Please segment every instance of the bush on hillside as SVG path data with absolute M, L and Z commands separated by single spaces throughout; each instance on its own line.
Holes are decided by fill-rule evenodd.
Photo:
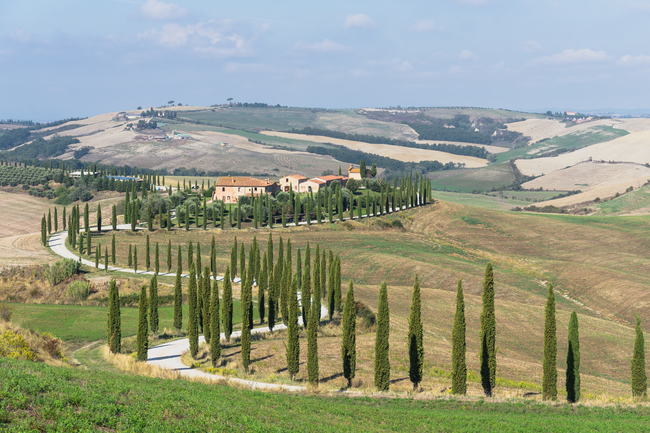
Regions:
M 91 282 L 84 280 L 79 280 L 71 283 L 67 286 L 66 291 L 66 296 L 71 299 L 75 300 L 80 301 L 86 300 L 90 294 L 91 286 Z
M 81 268 L 81 262 L 70 259 L 65 258 L 58 261 L 49 267 L 46 271 L 46 277 L 48 281 L 51 285 L 56 285 L 70 277 L 75 275 L 79 273 Z

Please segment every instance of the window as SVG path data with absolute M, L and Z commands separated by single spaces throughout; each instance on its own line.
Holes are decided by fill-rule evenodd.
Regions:
M 225 192 L 225 187 L 222 187 L 222 192 Z
M 255 189 L 256 193 L 258 190 L 258 188 L 256 186 Z
M 242 191 L 241 190 L 241 187 L 238 187 L 238 192 Z

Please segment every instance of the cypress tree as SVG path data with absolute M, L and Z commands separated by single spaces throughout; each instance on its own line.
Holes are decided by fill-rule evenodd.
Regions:
M 188 266 L 193 263 L 194 263 L 193 246 L 191 239 L 188 245 L 187 257 L 188 265 Z
M 233 281 L 237 272 L 237 261 L 238 249 L 237 242 L 237 238 L 235 235 L 234 239 L 233 246 L 231 250 L 230 265 L 230 267 L 232 274 Z
M 311 309 L 309 315 L 307 329 L 308 349 L 308 362 L 307 360 L 308 378 L 309 384 L 313 387 L 317 387 L 319 380 L 318 344 L 318 327 L 319 315 L 315 309 Z
M 167 256 L 167 273 L 169 273 L 171 272 L 172 262 L 172 258 L 171 241 L 172 240 L 168 239 Z
M 308 328 L 308 322 L 311 318 L 311 314 L 310 312 L 312 307 L 311 280 L 311 269 L 308 258 L 308 254 L 306 252 L 306 257 L 303 277 L 302 280 L 301 296 L 303 312 L 303 322 L 304 326 Z M 317 320 L 319 320 L 319 315 L 317 315 Z M 316 325 L 318 328 L 318 323 Z
M 243 284 L 246 273 L 245 258 L 246 260 L 245 251 L 243 241 L 240 245 L 240 249 L 239 258 L 240 262 L 239 265 L 239 269 L 241 284 Z
M 133 202 L 131 205 L 130 214 L 131 231 L 135 232 L 136 231 L 137 217 L 137 202 Z
M 466 357 L 466 339 L 465 335 L 466 329 L 465 311 L 464 298 L 462 286 L 462 279 L 460 279 L 457 286 L 456 309 L 452 333 L 452 393 L 465 395 L 467 389 L 466 382 L 467 378 Z
M 327 257 L 324 249 L 321 255 L 320 275 L 321 283 L 320 281 L 321 295 L 321 299 L 327 299 L 327 271 L 326 273 L 327 267 Z
M 148 335 L 147 312 L 147 292 L 146 294 L 147 286 L 142 284 L 139 300 L 139 318 L 136 345 L 137 343 L 137 360 L 142 361 L 146 361 L 148 357 Z
M 203 303 L 204 295 L 203 297 L 204 286 L 203 281 L 204 283 L 203 273 L 202 275 L 201 269 L 196 266 L 197 272 L 197 292 L 196 305 L 197 319 L 199 334 L 203 334 Z
M 189 316 L 188 327 L 188 332 L 190 347 L 190 353 L 193 359 L 195 358 L 198 352 L 198 323 L 197 300 L 197 287 L 195 266 L 193 262 L 190 265 L 188 291 Z
M 66 230 L 66 209 L 64 206 L 62 209 L 62 226 L 63 230 Z
M 165 223 L 167 231 L 171 231 L 173 223 L 172 222 L 171 214 L 171 210 L 169 206 L 167 206 L 167 213 Z
M 352 387 L 352 380 L 355 376 L 356 370 L 356 314 L 354 294 L 353 283 L 350 279 L 349 288 L 346 297 L 341 324 L 342 326 L 342 345 L 341 349 L 343 368 L 343 374 L 348 382 L 348 388 Z
M 104 262 L 104 268 L 107 272 L 109 268 L 108 263 L 108 251 L 107 247 L 105 247 Z
M 56 207 L 54 209 L 54 231 L 57 232 L 58 232 L 58 211 Z
M 360 175 L 362 179 L 366 178 L 366 164 L 364 159 L 362 158 L 360 162 Z
M 543 369 L 543 375 L 542 392 L 544 400 L 557 400 L 557 343 L 556 328 L 555 305 L 555 298 L 553 290 L 553 285 L 549 284 L 547 300 L 545 312 L 544 346 Z
M 241 204 L 242 203 L 238 202 L 237 211 L 237 229 L 241 229 L 242 217 L 241 208 Z
M 213 367 L 216 367 L 221 356 L 220 331 L 220 307 L 218 285 L 217 279 L 214 278 L 212 286 L 212 290 L 210 306 L 210 332 L 211 336 L 210 343 L 210 348 L 211 360 Z
M 232 205 L 230 205 L 229 208 L 228 212 L 229 218 L 229 228 L 232 228 L 233 224 L 232 217 Z
M 647 378 L 645 366 L 645 358 L 644 337 L 639 316 L 637 313 L 636 320 L 635 331 L 636 335 L 635 339 L 633 356 L 631 364 L 631 384 L 633 396 L 637 398 L 645 398 L 647 394 Z
M 318 243 L 315 250 L 315 255 L 313 277 L 313 294 L 312 298 L 313 302 L 312 308 L 315 308 L 318 312 L 318 321 L 320 326 L 321 297 L 320 280 L 320 249 Z
M 83 233 L 79 233 L 79 252 L 80 254 L 84 254 L 84 237 Z M 45 222 L 42 224 L 45 225 Z M 44 227 L 44 231 L 46 230 Z
M 568 336 L 567 366 L 566 375 L 566 382 L 567 400 L 571 403 L 575 403 L 579 401 L 581 392 L 580 385 L 580 357 L 579 338 L 578 319 L 575 310 L 571 315 L 569 323 Z
M 337 189 L 337 204 L 338 220 L 342 222 L 344 217 L 343 212 L 343 204 L 342 200 L 341 189 Z
M 87 239 L 86 240 L 87 244 L 86 249 L 88 255 L 90 256 L 92 253 L 92 236 L 90 231 L 89 230 L 86 234 Z
M 247 373 L 249 368 L 250 362 L 251 330 L 250 323 L 252 319 L 251 315 L 252 289 L 252 280 L 253 278 L 251 270 L 242 273 L 241 294 L 241 305 L 242 311 L 241 315 L 242 319 L 241 344 L 242 365 Z
M 258 309 L 260 321 L 260 324 L 264 324 L 266 312 L 265 303 L 265 293 L 268 288 L 268 265 L 267 254 L 265 251 L 262 258 L 262 265 L 258 282 Z
M 89 207 L 88 203 L 86 203 L 84 209 L 84 227 L 86 234 L 88 234 L 90 230 L 89 217 Z
M 117 230 L 117 209 L 116 205 L 113 205 L 112 208 L 112 217 L 111 215 L 112 228 L 114 231 Z
M 202 289 L 203 298 L 202 305 L 203 313 L 202 315 L 203 323 L 202 327 L 206 343 L 210 343 L 211 339 L 210 316 L 211 288 L 210 279 L 210 270 L 208 266 L 204 267 L 203 284 L 203 291 Z
M 145 255 L 145 267 L 148 272 L 150 268 L 150 243 L 149 234 L 146 235 Z
M 300 206 L 300 198 L 298 194 L 297 193 L 295 197 L 294 208 L 294 223 L 297 228 L 299 224 Z
M 480 318 L 481 326 L 481 331 L 480 336 L 481 340 L 480 357 L 480 364 L 481 382 L 486 396 L 491 397 L 492 391 L 496 384 L 496 338 L 496 327 L 494 307 L 494 291 L 493 268 L 490 262 L 486 267 L 483 285 L 483 292 L 482 296 L 483 308 Z
M 110 279 L 109 289 L 108 322 L 108 327 L 107 338 L 111 354 L 112 353 L 119 353 L 121 350 L 121 319 L 119 297 L 119 293 L 115 279 Z
M 190 225 L 189 219 L 190 209 L 189 205 L 186 205 L 185 208 L 184 222 L 185 230 L 188 231 L 189 231 Z
M 215 237 L 213 234 L 211 242 L 210 257 L 210 263 L 211 269 L 210 269 L 212 273 L 216 273 L 216 246 Z
M 137 245 L 134 245 L 133 254 L 133 267 L 136 274 L 137 274 L 138 259 L 137 254 Z
M 159 302 L 158 295 L 158 291 L 157 274 L 154 274 L 150 281 L 149 292 L 150 319 L 150 327 L 154 338 L 155 338 L 159 327 L 159 317 L 158 308 Z
M 111 262 L 114 266 L 115 265 L 116 259 L 116 250 L 115 235 L 114 232 L 112 236 L 111 247 Z
M 293 380 L 299 371 L 299 357 L 300 353 L 298 319 L 299 313 L 297 294 L 297 278 L 295 274 L 292 279 L 291 286 L 289 295 L 290 299 L 289 306 L 289 315 L 287 327 L 287 341 L 286 350 L 287 370 L 292 380 Z
M 299 247 L 297 251 L 296 271 L 297 283 L 298 290 L 300 293 L 302 281 L 302 262 L 301 251 Z
M 327 202 L 328 218 L 330 223 L 333 223 L 333 214 L 332 199 L 332 195 L 331 191 L 332 190 L 328 191 Z
M 159 260 L 159 243 L 160 242 L 156 241 L 154 259 L 154 270 L 157 275 L 159 272 L 160 265 Z
M 101 254 L 101 244 L 98 244 L 95 249 L 95 268 L 98 269 L 99 267 L 99 261 Z
M 41 242 L 43 246 L 46 246 L 47 242 L 47 230 L 46 225 L 45 214 L 42 218 L 41 223 Z
M 421 314 L 421 296 L 418 276 L 416 273 L 412 297 L 412 301 L 409 320 L 408 339 L 409 365 L 410 363 L 409 374 L 410 381 L 413 383 L 414 390 L 417 390 L 418 384 L 422 381 L 424 356 L 423 341 L 423 328 Z
M 203 268 L 202 266 L 201 247 L 200 242 L 197 242 L 196 251 L 196 268 L 198 273 L 200 273 Z
M 203 216 L 202 226 L 205 231 L 207 228 L 207 213 L 206 202 L 204 198 L 203 205 L 203 213 L 202 218 Z
M 224 278 L 224 288 L 223 297 L 222 312 L 221 316 L 222 316 L 225 338 L 227 342 L 230 342 L 230 337 L 232 333 L 233 323 L 232 325 L 233 310 L 232 283 L 230 273 L 230 267 L 227 265 Z
M 335 306 L 335 297 L 336 291 L 334 287 L 335 281 L 335 272 L 336 262 L 330 256 L 330 263 L 328 271 L 328 282 L 329 286 L 327 296 L 328 294 L 328 308 L 329 320 L 332 321 L 336 309 Z M 331 256 L 331 249 L 330 254 Z
M 335 294 L 335 307 L 336 311 L 340 313 L 342 311 L 341 300 L 342 302 L 341 283 L 341 264 L 340 257 L 337 255 L 335 259 L 335 263 L 336 263 L 334 275 L 335 280 L 334 284 Z
M 389 347 L 389 310 L 387 292 L 387 286 L 385 282 L 381 286 L 379 297 L 376 332 L 375 349 L 374 378 L 374 383 L 376 388 L 380 391 L 385 391 L 389 390 L 390 378 Z
M 177 269 L 174 290 L 174 329 L 175 327 L 179 335 L 182 327 L 182 287 L 181 283 L 182 265 L 182 257 L 181 248 L 179 244 L 178 248 Z
M 132 254 L 132 246 L 133 245 L 129 244 L 128 255 L 127 261 L 127 265 L 130 269 L 133 265 Z
M 101 207 L 98 203 L 97 208 L 97 216 L 96 214 L 97 222 L 97 232 L 100 233 L 101 233 L 102 223 L 102 216 L 101 211 Z

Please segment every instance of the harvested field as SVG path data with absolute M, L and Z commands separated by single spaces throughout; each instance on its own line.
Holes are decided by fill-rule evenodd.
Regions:
M 318 143 L 328 143 L 340 145 L 356 150 L 372 153 L 406 162 L 416 162 L 428 160 L 432 161 L 436 160 L 442 163 L 452 162 L 457 163 L 463 163 L 469 168 L 483 167 L 487 165 L 487 160 L 468 156 L 456 155 L 437 151 L 404 147 L 382 144 L 367 143 L 342 139 L 338 139 L 330 137 L 269 131 L 260 132 L 265 135 L 311 141 Z
M 612 185 L 616 185 L 627 182 L 631 182 L 641 178 L 647 178 L 650 174 L 650 168 L 636 164 L 626 163 L 617 163 L 613 164 L 594 162 L 584 162 L 568 168 L 557 170 L 528 182 L 522 184 L 522 188 L 527 189 L 537 189 L 565 191 L 578 190 L 587 191 L 601 186 Z
M 566 135 L 580 131 L 591 129 L 592 127 L 601 125 L 614 126 L 621 124 L 623 122 L 618 119 L 607 119 L 588 122 L 568 127 L 563 123 L 558 120 L 544 119 L 526 119 L 528 120 L 518 122 L 510 123 L 506 125 L 509 130 L 522 133 L 525 136 L 531 137 L 529 144 L 535 143 L 543 139 Z
M 650 163 L 650 151 L 648 147 L 648 142 L 650 142 L 650 131 L 644 131 L 630 134 L 613 140 L 593 145 L 554 157 L 550 157 L 533 159 L 523 159 L 517 160 L 517 166 L 523 174 L 531 176 L 538 176 L 552 172 L 570 166 L 583 162 L 591 160 L 598 161 L 606 161 L 627 162 L 641 164 Z

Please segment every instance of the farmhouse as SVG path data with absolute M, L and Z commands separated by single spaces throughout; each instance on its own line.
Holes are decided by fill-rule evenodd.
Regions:
M 356 179 L 357 180 L 361 180 L 361 177 L 360 168 L 356 168 L 351 164 L 349 168 L 348 169 L 348 178 Z M 366 178 L 370 178 L 372 177 L 370 169 L 366 168 Z
M 290 189 L 296 192 L 303 192 L 300 185 L 308 180 L 308 178 L 302 175 L 297 174 L 289 175 L 283 177 L 279 179 L 280 191 L 288 192 Z
M 345 187 L 347 182 L 348 178 L 343 176 L 329 175 L 310 179 L 302 183 L 300 192 L 318 192 L 319 189 L 325 186 L 329 186 L 332 182 L 337 181 L 340 183 L 341 187 Z
M 277 184 L 268 180 L 270 179 L 263 180 L 250 177 L 238 177 L 228 176 L 228 177 L 219 177 L 215 183 L 215 190 L 212 196 L 212 200 L 221 200 L 226 203 L 236 203 L 239 197 L 246 195 L 252 196 L 275 192 L 278 188 Z

